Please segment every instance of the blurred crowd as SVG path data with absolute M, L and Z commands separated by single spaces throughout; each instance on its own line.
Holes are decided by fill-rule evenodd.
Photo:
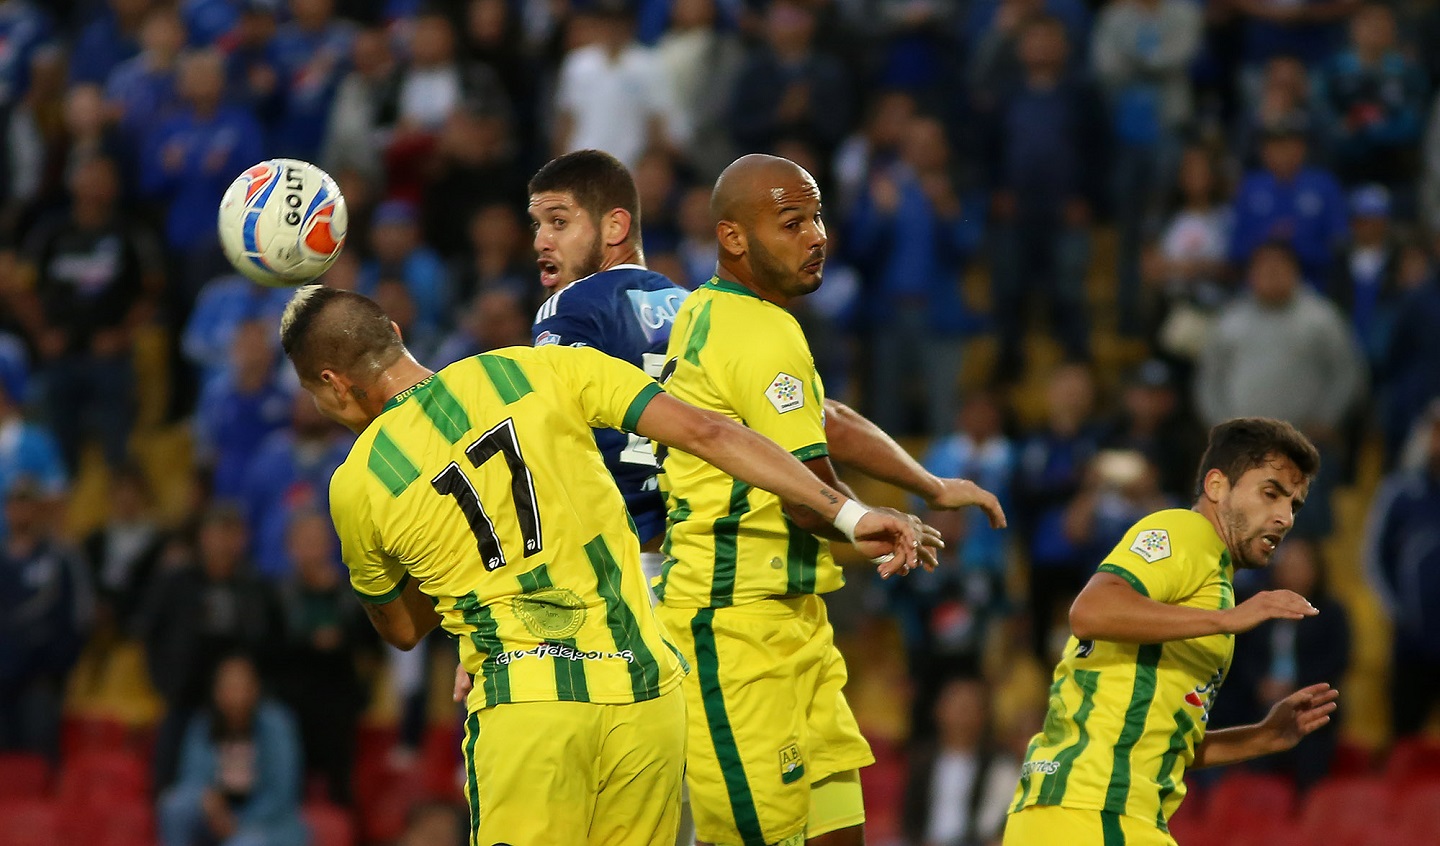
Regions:
M 137 638 L 166 707 L 157 749 L 157 785 L 178 784 L 161 813 L 167 845 L 239 824 L 229 810 L 299 780 L 244 767 L 224 808 L 185 786 L 199 773 L 235 773 L 221 762 L 236 732 L 273 747 L 266 766 L 314 769 L 345 804 L 368 663 L 386 659 L 349 595 L 326 514 L 327 484 L 351 437 L 320 417 L 282 365 L 275 325 L 289 295 L 236 277 L 219 253 L 214 212 L 229 181 L 263 157 L 313 160 L 337 178 L 351 210 L 348 248 L 323 281 L 374 296 L 400 325 L 412 353 L 431 368 L 492 348 L 525 343 L 541 293 L 525 226 L 525 179 L 554 154 L 592 146 L 616 154 L 636 175 L 648 265 L 693 288 L 714 272 L 708 194 L 715 175 L 738 154 L 764 150 L 799 161 L 820 181 L 830 239 L 824 287 L 797 306 L 830 394 L 856 403 L 892 434 L 923 439 L 932 470 L 974 479 L 1003 498 L 1013 530 L 993 534 L 976 514 L 930 515 L 952 540 L 949 567 L 869 589 L 869 608 L 899 625 L 914 693 L 910 732 L 928 752 L 914 759 L 926 791 L 904 817 L 914 843 L 980 843 L 996 820 L 1014 776 L 1014 750 L 992 741 L 986 657 L 1002 639 L 1050 666 L 1073 595 L 1129 524 L 1152 509 L 1189 503 L 1207 425 L 1238 415 L 1283 416 L 1315 439 L 1325 461 L 1296 529 L 1270 573 L 1242 575 L 1238 592 L 1289 586 L 1323 609 L 1319 623 L 1275 623 L 1241 639 L 1221 722 L 1254 718 L 1295 687 L 1343 676 L 1352 641 L 1344 607 L 1327 594 L 1323 548 L 1337 530 L 1332 494 L 1361 480 L 1366 454 L 1378 453 L 1382 480 L 1366 527 L 1364 565 L 1394 624 L 1392 726 L 1399 736 L 1421 731 L 1440 695 L 1440 107 L 1440 4 L 1312 0 L 0 0 L 0 584 L 0 747 L 55 752 L 64 682 L 82 648 Z M 161 426 L 189 430 L 193 471 L 184 519 L 161 520 L 151 491 L 158 478 L 189 468 L 145 466 L 136 446 Z M 106 510 L 86 537 L 67 537 L 55 516 L 85 468 L 106 475 Z M 1333 734 L 1277 765 L 1309 781 L 1324 772 Z M 424 725 L 423 668 L 398 666 L 409 725 Z M 162 420 L 138 419 L 139 396 L 163 383 Z M 1054 340 L 1059 364 L 1037 364 L 1038 336 Z M 286 844 L 294 819 L 279 814 L 271 842 Z M 962 380 L 984 347 L 987 373 Z M 142 338 L 162 338 L 159 357 L 142 355 Z M 1102 341 L 1139 354 L 1098 355 Z

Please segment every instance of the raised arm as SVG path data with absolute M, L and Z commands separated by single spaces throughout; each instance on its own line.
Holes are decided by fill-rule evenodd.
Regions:
M 1304 598 L 1288 590 L 1265 591 L 1230 609 L 1210 610 L 1168 604 L 1151 599 L 1122 577 L 1108 572 L 1098 572 L 1091 578 L 1072 605 L 1069 616 L 1072 632 L 1077 639 L 1146 644 L 1201 637 L 1216 634 L 1236 634 L 1250 630 L 1269 619 L 1299 620 L 1319 613 Z
M 874 479 L 893 485 L 922 498 L 931 509 L 950 510 L 972 505 L 981 508 L 989 518 L 992 528 L 1005 528 L 1006 518 L 996 496 L 968 480 L 941 478 L 929 472 L 892 438 L 868 419 L 842 403 L 827 398 L 825 405 L 825 433 L 832 459 Z
M 780 496 L 789 503 L 810 509 L 846 535 L 866 557 L 875 558 L 894 553 L 894 558 L 881 564 L 881 573 L 886 576 L 911 569 L 917 563 L 934 566 L 933 547 L 942 546 L 937 533 L 907 515 L 868 509 L 822 480 L 786 450 L 769 439 L 717 413 L 696 408 L 664 394 L 658 394 L 647 404 L 634 429 L 638 434 L 696 456 L 737 479 Z

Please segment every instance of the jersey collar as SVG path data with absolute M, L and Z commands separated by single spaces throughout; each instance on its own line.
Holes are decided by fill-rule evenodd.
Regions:
M 432 374 L 391 398 L 383 406 L 381 412 L 382 414 L 402 404 L 407 400 L 418 393 L 429 388 L 434 382 L 439 374 Z
M 633 263 L 625 263 L 616 265 L 578 279 L 570 285 L 565 287 L 566 289 L 604 273 L 617 270 L 636 270 L 645 271 L 649 270 L 645 266 Z
M 717 276 L 712 276 L 712 278 L 702 286 L 713 290 L 722 291 L 760 299 L 760 297 L 753 291 L 737 283 L 722 279 Z

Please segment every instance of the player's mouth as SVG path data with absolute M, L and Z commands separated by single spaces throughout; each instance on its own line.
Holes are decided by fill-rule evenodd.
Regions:
M 825 255 L 821 255 L 801 266 L 801 272 L 809 274 L 817 274 L 821 272 L 825 259 Z
M 1282 535 L 1272 533 L 1263 535 L 1259 539 L 1262 550 L 1268 555 L 1275 551 L 1283 537 Z
M 559 279 L 559 266 L 553 261 L 545 258 L 541 258 L 536 262 L 540 272 L 540 283 L 547 289 L 557 287 Z

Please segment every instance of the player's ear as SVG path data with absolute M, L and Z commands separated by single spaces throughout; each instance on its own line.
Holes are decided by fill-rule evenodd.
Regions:
M 396 335 L 403 343 L 404 339 L 403 334 L 400 327 L 396 322 L 392 320 L 391 322 L 391 326 Z
M 717 242 L 722 250 L 730 255 L 738 257 L 744 255 L 748 248 L 745 235 L 740 226 L 731 221 L 721 220 L 716 224 L 716 234 Z
M 606 215 L 602 223 L 602 238 L 605 245 L 613 247 L 622 244 L 630 238 L 633 222 L 632 216 L 624 209 L 616 208 Z
M 1202 481 L 1202 495 L 1213 503 L 1218 503 L 1230 489 L 1230 482 L 1221 470 L 1212 468 L 1205 475 Z

